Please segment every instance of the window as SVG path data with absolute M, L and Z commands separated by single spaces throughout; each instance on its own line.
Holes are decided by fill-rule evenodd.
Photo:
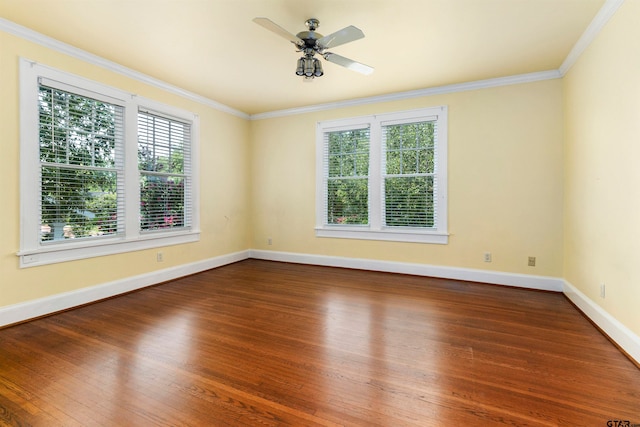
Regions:
M 447 131 L 447 107 L 436 107 L 426 109 L 323 122 L 318 124 L 317 148 L 317 219 L 316 234 L 321 237 L 333 237 L 417 242 L 446 244 L 448 240 L 446 203 L 447 197 L 446 169 Z
M 331 132 L 327 134 L 327 163 L 328 167 L 327 184 L 327 221 L 331 224 L 368 224 L 368 177 L 369 155 L 369 128 Z
M 40 84 L 38 89 L 39 123 L 40 222 L 41 231 L 40 242 L 113 235 L 123 231 L 123 224 L 119 223 L 118 206 L 123 207 L 123 193 L 117 191 L 118 183 L 123 181 L 122 156 L 115 153 L 122 152 L 123 126 L 123 107 Z
M 199 238 L 194 166 L 191 161 L 197 148 L 198 118 L 193 114 L 25 60 L 21 60 L 21 221 L 21 266 L 31 266 L 195 241 Z
M 190 174 L 189 169 L 189 163 L 190 124 L 174 120 L 145 112 L 139 112 L 138 117 L 138 166 L 140 173 L 140 229 L 144 231 L 163 230 L 168 228 L 183 227 L 191 222 L 189 218 L 190 210 L 184 211 L 185 203 L 189 206 L 189 193 L 184 190 L 189 187 Z

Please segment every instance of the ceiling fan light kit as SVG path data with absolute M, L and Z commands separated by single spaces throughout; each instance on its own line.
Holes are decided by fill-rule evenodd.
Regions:
M 312 79 L 315 77 L 319 77 L 323 75 L 323 71 L 321 62 L 318 59 L 311 56 L 305 55 L 298 60 L 296 71 L 296 75 L 305 77 L 305 79 Z
M 334 47 L 363 38 L 365 34 L 359 29 L 351 25 L 327 36 L 315 32 L 319 25 L 319 20 L 314 18 L 308 19 L 305 23 L 309 30 L 300 32 L 295 36 L 277 24 L 267 18 L 259 17 L 252 21 L 288 40 L 296 46 L 298 52 L 302 52 L 303 56 L 297 60 L 296 75 L 304 77 L 305 81 L 310 81 L 317 77 L 321 77 L 324 73 L 321 62 L 315 55 L 318 54 L 328 61 L 366 75 L 371 74 L 374 69 L 369 66 L 325 50 Z

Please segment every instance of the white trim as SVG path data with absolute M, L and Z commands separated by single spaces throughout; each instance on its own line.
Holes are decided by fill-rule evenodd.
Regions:
M 548 80 L 557 79 L 562 77 L 558 70 L 545 71 L 476 81 L 428 88 L 382 95 L 314 105 L 254 114 L 250 116 L 250 120 L 257 120 L 284 117 L 293 115 L 309 113 L 370 104 L 397 101 L 414 98 L 484 89 L 489 88 Z
M 624 0 L 607 0 L 596 15 L 572 49 L 559 68 L 559 72 L 562 77 L 564 77 L 570 69 L 577 61 L 582 54 L 598 35 L 609 20 L 624 2 Z
M 20 262 L 20 268 L 33 267 L 56 263 L 65 262 L 96 257 L 175 245 L 191 243 L 199 241 L 200 235 L 199 231 L 172 232 L 159 235 L 147 234 L 131 240 L 107 237 L 100 239 L 85 241 L 80 240 L 71 242 L 67 240 L 63 243 L 44 246 L 40 249 L 17 251 Z
M 204 260 L 156 271 L 74 291 L 62 293 L 47 297 L 8 306 L 0 307 L 0 327 L 22 322 L 39 317 L 90 303 L 164 282 L 247 259 L 250 251 L 241 251 Z
M 351 227 L 327 225 L 315 228 L 316 237 L 370 240 L 404 242 L 439 244 L 448 244 L 449 233 L 430 232 L 419 229 L 408 229 L 405 231 L 400 231 L 389 228 L 385 228 L 381 230 L 372 230 L 364 226 L 359 229 L 357 226 Z M 376 211 L 373 211 L 369 214 L 375 215 Z
M 0 17 L 0 30 L 26 40 L 86 62 L 160 89 L 177 95 L 223 112 L 245 119 L 249 119 L 250 115 L 192 92 L 180 88 L 134 70 L 54 39 Z
M 320 255 L 262 250 L 250 250 L 250 258 L 275 261 L 326 266 L 395 273 L 468 281 L 533 289 L 558 292 L 562 292 L 563 279 L 545 276 L 539 276 L 474 269 L 388 261 Z
M 620 322 L 569 282 L 564 280 L 562 290 L 566 297 L 570 300 L 613 341 L 626 352 L 628 356 L 640 364 L 640 337 L 633 332 Z

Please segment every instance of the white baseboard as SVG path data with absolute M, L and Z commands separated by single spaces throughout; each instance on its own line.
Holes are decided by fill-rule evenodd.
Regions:
M 563 279 L 553 277 L 529 275 L 462 268 L 386 261 L 318 255 L 259 250 L 250 250 L 250 258 L 276 261 L 347 268 L 424 276 L 511 286 L 532 289 L 561 292 L 563 288 Z
M 22 322 L 89 303 L 185 276 L 221 266 L 249 258 L 249 251 L 242 251 L 201 261 L 169 268 L 94 286 L 8 306 L 0 308 L 0 327 Z
M 565 280 L 563 284 L 563 293 L 592 321 L 631 358 L 640 366 L 640 337 L 633 332 L 606 311 L 574 286 Z

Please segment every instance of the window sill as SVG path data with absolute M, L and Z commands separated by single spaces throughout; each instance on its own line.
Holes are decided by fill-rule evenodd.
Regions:
M 398 230 L 394 229 L 372 230 L 366 227 L 348 227 L 338 226 L 334 227 L 328 226 L 316 228 L 316 237 L 340 238 L 370 240 L 389 241 L 419 243 L 438 244 L 448 244 L 449 233 L 408 229 Z
M 65 262 L 101 256 L 111 255 L 154 248 L 194 242 L 198 241 L 200 237 L 200 232 L 189 231 L 191 232 L 181 232 L 157 234 L 150 234 L 138 237 L 134 240 L 126 240 L 122 238 L 108 238 L 90 241 L 68 242 L 61 244 L 44 245 L 37 249 L 20 251 L 16 254 L 20 260 L 20 268 L 30 267 Z

